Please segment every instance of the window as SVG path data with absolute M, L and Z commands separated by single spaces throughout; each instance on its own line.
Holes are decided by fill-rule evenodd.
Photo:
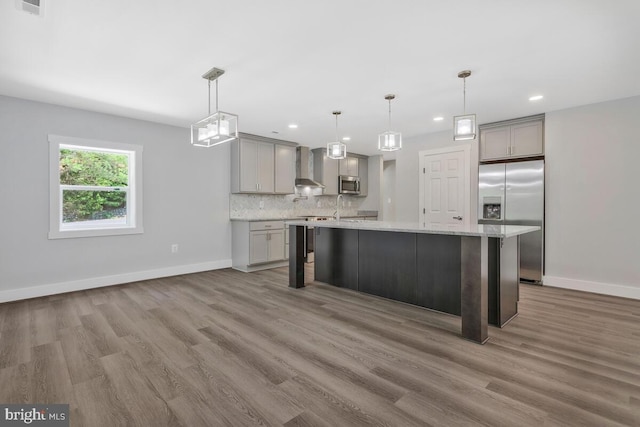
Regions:
M 128 234 L 142 233 L 142 146 L 53 135 L 49 135 L 50 153 L 50 239 Z

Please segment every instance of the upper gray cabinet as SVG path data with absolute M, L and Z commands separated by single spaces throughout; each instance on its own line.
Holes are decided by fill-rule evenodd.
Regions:
M 276 140 L 243 134 L 239 139 L 232 142 L 231 151 L 231 193 L 289 194 L 294 192 L 295 176 L 295 144 L 289 143 L 278 144 Z
M 348 156 L 344 159 L 339 160 L 339 175 L 354 176 L 359 176 L 359 160 L 356 156 L 346 155 Z
M 495 123 L 480 126 L 480 161 L 487 161 L 516 158 L 529 157 L 536 157 L 544 155 L 544 116 L 536 116 L 527 118 L 512 120 L 507 122 Z
M 312 150 L 313 156 L 313 176 L 315 181 L 322 183 L 325 187 L 323 193 L 325 195 L 337 195 L 338 193 L 339 160 L 329 158 L 326 154 L 326 148 L 318 148 Z
M 294 193 L 294 189 L 296 174 L 296 148 L 293 146 L 279 144 L 275 144 L 275 193 L 282 194 L 289 194 Z

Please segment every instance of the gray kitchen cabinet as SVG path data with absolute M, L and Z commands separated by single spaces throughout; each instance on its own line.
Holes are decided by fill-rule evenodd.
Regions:
M 489 160 L 509 157 L 510 139 L 510 126 L 503 126 L 494 128 L 480 129 L 480 143 L 481 151 L 480 160 Z
M 359 176 L 359 159 L 356 157 L 348 154 L 346 158 L 339 160 L 339 175 L 354 176 Z
M 275 193 L 282 194 L 290 194 L 294 193 L 295 180 L 296 176 L 296 148 L 293 146 L 279 144 L 275 144 Z
M 313 165 L 314 167 L 313 172 L 314 180 L 323 184 L 325 187 L 323 194 L 326 195 L 338 195 L 339 160 L 332 159 L 327 157 L 325 148 L 312 149 L 313 157 Z
M 246 134 L 241 134 L 239 138 L 231 143 L 231 193 L 237 193 L 288 194 L 294 193 L 295 175 L 295 143 Z
M 284 257 L 287 261 L 289 258 L 289 228 L 287 227 L 285 227 L 284 246 Z
M 544 116 L 535 116 L 526 118 L 513 120 L 506 122 L 496 123 L 480 126 L 480 161 L 489 161 L 516 158 L 535 157 L 544 155 Z
M 274 193 L 274 172 L 275 168 L 274 159 L 274 144 L 254 140 L 247 138 L 241 138 L 238 142 L 234 142 L 235 147 L 232 148 L 232 192 L 241 193 Z M 235 177 L 237 181 L 233 181 Z
M 541 119 L 534 122 L 515 124 L 511 126 L 511 157 L 530 156 L 538 156 L 544 154 L 543 147 L 543 123 Z
M 275 167 L 275 161 L 274 154 L 275 148 L 273 144 L 259 142 L 257 145 L 257 175 L 258 177 L 257 182 L 258 192 L 263 193 L 273 193 L 275 189 L 274 185 Z
M 278 261 L 285 259 L 285 230 L 283 229 L 270 231 L 267 233 L 268 249 L 267 259 L 269 262 Z
M 232 268 L 242 271 L 248 272 L 278 267 L 287 265 L 287 256 L 286 249 L 288 249 L 284 225 L 284 221 L 251 221 L 233 220 L 232 225 Z
M 252 265 L 269 262 L 285 260 L 284 251 L 284 229 L 279 230 L 265 231 L 250 231 L 249 236 L 249 249 L 250 253 L 249 260 L 249 265 Z
M 359 159 L 359 165 L 358 169 L 360 181 L 360 192 L 359 196 L 364 197 L 368 195 L 368 159 Z
M 269 256 L 268 231 L 251 231 L 249 234 L 249 265 L 254 264 L 263 263 L 269 261 Z

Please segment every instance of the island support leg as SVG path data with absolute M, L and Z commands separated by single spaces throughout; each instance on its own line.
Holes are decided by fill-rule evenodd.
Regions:
M 300 288 L 304 287 L 304 241 L 305 227 L 291 225 L 289 228 L 289 287 L 296 288 Z
M 488 237 L 461 236 L 461 302 L 462 336 L 466 339 L 482 344 L 488 340 L 488 308 L 487 304 L 488 298 Z

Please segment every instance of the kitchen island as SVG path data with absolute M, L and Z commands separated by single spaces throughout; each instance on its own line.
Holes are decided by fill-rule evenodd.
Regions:
M 502 327 L 517 314 L 519 274 L 519 235 L 540 230 L 535 226 L 507 226 L 491 225 L 453 226 L 377 221 L 324 221 L 315 224 L 315 280 L 412 304 L 460 316 L 462 320 L 462 337 L 483 344 L 488 338 L 488 323 Z M 295 288 L 304 287 L 304 232 L 306 223 L 302 221 L 288 221 L 290 243 L 289 266 L 289 286 Z

